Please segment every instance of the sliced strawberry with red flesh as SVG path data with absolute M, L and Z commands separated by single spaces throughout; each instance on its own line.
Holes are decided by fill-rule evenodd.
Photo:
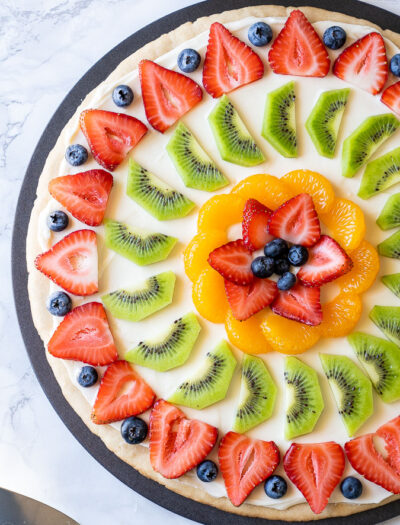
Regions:
M 394 112 L 400 115 L 400 81 L 399 81 L 385 89 L 380 100 Z
M 241 285 L 237 285 L 229 281 L 225 280 L 225 289 L 228 301 L 234 316 L 237 320 L 242 321 L 247 319 L 256 313 L 267 307 L 274 299 L 277 295 L 278 291 L 276 282 L 268 279 L 260 279 L 254 278 L 253 282 L 246 286 Z
M 202 421 L 188 419 L 181 410 L 164 400 L 160 399 L 155 404 L 150 415 L 150 441 L 149 446 L 151 466 L 165 478 L 172 479 L 180 477 L 203 461 L 213 448 L 217 439 L 218 433 L 216 428 Z
M 296 196 L 282 204 L 270 217 L 269 224 L 269 232 L 273 237 L 282 238 L 294 244 L 300 244 L 307 247 L 313 246 L 319 240 L 321 233 L 319 219 L 312 199 L 310 195 L 304 193 Z
M 321 40 L 311 24 L 300 10 L 293 10 L 282 29 L 276 38 L 269 52 L 268 57 L 270 65 L 273 71 L 278 74 L 312 77 L 323 77 L 328 74 L 330 67 L 330 61 L 329 56 Z
M 109 196 L 113 183 L 113 178 L 111 174 L 101 169 L 95 169 L 73 175 L 69 175 L 57 177 L 51 180 L 49 184 L 49 193 L 68 210 L 74 217 L 90 226 L 96 226 L 100 225 L 104 217 L 105 212 Z
M 293 443 L 285 454 L 283 462 L 285 471 L 289 478 L 300 491 L 308 502 L 312 511 L 316 514 L 320 514 L 324 510 L 333 491 L 338 484 L 344 471 L 345 463 L 345 457 L 341 446 L 334 442 L 324 442 L 326 443 L 303 444 Z
M 180 73 L 165 68 L 149 60 L 142 60 L 139 64 L 139 71 L 142 94 L 147 120 L 153 128 L 163 133 L 177 121 L 181 117 L 201 101 L 203 95 L 200 86 L 191 79 Z
M 80 127 L 86 138 L 94 158 L 102 166 L 106 169 L 112 171 L 124 160 L 127 155 L 137 144 L 147 131 L 147 127 L 141 121 L 134 117 L 124 114 L 101 110 L 94 109 L 90 109 L 82 112 L 80 116 Z
M 242 239 L 232 241 L 218 248 L 211 252 L 208 259 L 208 263 L 227 280 L 240 285 L 245 285 L 251 283 L 254 277 L 251 268 L 252 258 L 250 250 L 245 245 Z
M 103 366 L 112 363 L 118 359 L 118 353 L 109 326 L 106 314 L 103 305 L 97 302 L 90 302 L 76 307 L 69 313 L 63 319 L 53 334 L 48 344 L 48 350 L 51 355 L 63 359 L 81 361 L 89 364 L 93 366 Z
M 243 240 L 246 246 L 252 251 L 262 248 L 268 242 L 274 238 L 268 233 L 268 226 L 269 218 L 272 213 L 272 211 L 255 199 L 250 199 L 246 202 L 243 214 L 242 231 Z
M 387 460 L 394 470 L 400 475 L 400 415 L 387 423 L 378 428 L 376 434 L 385 440 L 386 449 L 388 454 Z
M 334 75 L 345 81 L 357 86 L 375 95 L 381 91 L 388 78 L 388 66 L 384 41 L 381 35 L 376 32 L 371 32 L 358 40 L 346 48 L 337 58 L 334 63 L 333 70 Z
M 228 29 L 218 22 L 211 24 L 208 43 L 203 70 L 203 84 L 205 89 L 212 97 L 216 98 L 233 90 L 257 80 L 263 76 L 264 70 L 264 66 L 262 61 L 258 55 L 247 45 L 231 33 Z
M 280 460 L 280 455 L 279 450 L 274 442 L 270 441 L 269 442 L 256 439 L 252 439 L 244 435 L 233 432 L 228 432 L 221 441 L 218 452 L 220 467 L 228 496 L 233 505 L 237 506 L 241 505 L 255 487 L 272 474 L 278 465 Z
M 320 300 L 320 289 L 317 287 L 306 287 L 299 283 L 287 291 L 280 291 L 271 306 L 273 312 L 284 317 L 309 325 L 314 326 L 319 325 L 322 321 L 322 312 Z
M 102 379 L 94 405 L 91 416 L 92 421 L 97 424 L 107 424 L 140 414 L 150 408 L 153 404 L 156 396 L 151 388 L 137 372 L 133 369 L 132 365 L 125 361 L 117 361 L 108 366 Z
M 362 475 L 368 480 L 378 485 L 395 494 L 400 494 L 400 476 L 397 472 L 383 457 L 376 449 L 374 445 L 374 434 L 370 433 L 351 440 L 345 444 L 345 451 L 349 461 L 352 466 L 358 473 Z
M 320 286 L 326 283 L 330 282 L 347 273 L 352 269 L 353 263 L 351 259 L 336 241 L 327 235 L 322 235 L 317 243 L 309 249 L 309 258 L 306 264 L 300 268 L 297 277 L 300 282 L 307 286 Z
M 49 250 L 37 256 L 35 260 L 35 264 L 36 268 L 65 290 L 75 295 L 84 296 L 92 295 L 98 291 L 98 266 L 97 243 L 95 231 L 90 230 L 77 230 L 67 235 L 57 243 Z

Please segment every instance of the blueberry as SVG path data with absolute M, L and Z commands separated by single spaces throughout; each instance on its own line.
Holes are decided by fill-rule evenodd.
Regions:
M 120 85 L 115 87 L 112 93 L 112 98 L 114 103 L 119 107 L 125 107 L 131 104 L 134 98 L 134 95 L 132 90 L 129 86 L 125 85 Z
M 400 77 L 400 53 L 393 56 L 390 61 L 390 70 L 394 76 Z
M 334 50 L 338 49 L 343 46 L 346 40 L 346 33 L 342 27 L 336 26 L 332 26 L 325 30 L 323 37 L 323 40 L 326 47 L 330 49 Z
M 286 291 L 292 288 L 296 282 L 296 277 L 293 273 L 289 272 L 286 272 L 278 279 L 277 284 L 278 289 L 282 291 Z
M 56 291 L 48 297 L 46 306 L 48 310 L 52 315 L 59 316 L 64 316 L 71 311 L 72 307 L 72 302 L 70 297 L 64 292 L 60 291 Z
M 68 216 L 65 212 L 58 210 L 55 211 L 50 213 L 47 218 L 47 225 L 51 231 L 59 232 L 63 230 L 68 226 L 69 220 Z
M 248 38 L 250 43 L 258 47 L 267 45 L 272 39 L 273 35 L 271 27 L 267 24 L 263 22 L 256 22 L 249 28 L 248 33 Z
M 264 489 L 267 496 L 274 499 L 278 499 L 282 497 L 286 494 L 287 490 L 287 484 L 284 478 L 277 475 L 273 475 L 268 478 L 265 482 Z
M 121 434 L 124 440 L 129 444 L 138 444 L 144 441 L 147 436 L 148 431 L 148 427 L 147 423 L 143 420 L 134 416 L 132 416 L 124 420 L 121 425 Z
M 282 239 L 277 238 L 271 241 L 265 245 L 264 250 L 265 255 L 273 258 L 285 256 L 288 252 L 288 246 L 286 242 Z
M 340 489 L 344 497 L 348 499 L 355 499 L 361 496 L 363 489 L 362 484 L 359 479 L 351 476 L 345 478 L 340 485 Z
M 255 277 L 262 278 L 266 278 L 272 275 L 274 271 L 274 259 L 264 256 L 260 256 L 253 260 L 251 265 L 251 269 Z
M 200 54 L 196 50 L 192 49 L 183 49 L 179 54 L 177 62 L 180 70 L 186 73 L 191 73 L 195 71 L 199 67 L 201 59 Z
M 276 258 L 274 262 L 274 272 L 279 275 L 282 275 L 290 270 L 290 264 L 287 258 Z
M 202 462 L 197 466 L 197 475 L 200 480 L 204 482 L 210 482 L 216 479 L 218 472 L 218 467 L 212 460 L 206 460 Z
M 78 382 L 81 386 L 86 388 L 92 386 L 97 382 L 98 378 L 98 374 L 96 368 L 95 368 L 91 366 L 83 366 L 78 376 Z
M 308 251 L 304 246 L 300 245 L 293 245 L 289 250 L 288 255 L 288 259 L 290 263 L 294 266 L 300 266 L 304 265 L 307 261 L 309 256 Z
M 88 157 L 88 153 L 87 149 L 83 146 L 79 144 L 74 144 L 67 147 L 65 154 L 65 158 L 70 165 L 75 166 L 79 166 L 83 164 L 87 161 Z

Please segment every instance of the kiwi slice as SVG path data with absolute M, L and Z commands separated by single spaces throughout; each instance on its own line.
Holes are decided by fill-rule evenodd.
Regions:
M 127 186 L 127 195 L 135 201 L 158 220 L 165 220 L 176 219 L 184 217 L 195 207 L 194 203 L 182 194 L 166 184 L 153 174 L 131 159 L 129 167 Z
M 236 412 L 233 426 L 233 430 L 237 432 L 243 433 L 256 426 L 270 417 L 274 408 L 277 390 L 276 386 L 269 373 L 262 359 L 251 355 L 244 355 L 242 362 L 241 377 L 241 383 L 238 407 Z
M 368 199 L 376 194 L 381 192 L 400 182 L 400 147 L 399 147 L 376 159 L 368 164 L 363 175 L 359 189 L 358 196 L 364 199 Z
M 400 226 L 400 193 L 397 193 L 390 196 L 387 200 L 376 222 L 382 230 L 388 230 Z
M 389 403 L 396 401 L 400 398 L 400 348 L 393 343 L 375 336 L 358 332 L 355 332 L 347 337 L 357 357 L 369 376 L 371 381 L 377 392 L 384 402 Z
M 219 151 L 222 158 L 226 161 L 243 166 L 252 167 L 264 162 L 265 158 L 262 152 L 247 129 L 235 108 L 226 95 L 222 95 L 215 107 L 209 116 L 209 122 Z
M 400 259 L 400 230 L 398 230 L 383 241 L 377 246 L 379 254 L 385 257 L 397 259 Z
M 200 145 L 192 133 L 183 123 L 179 123 L 166 147 L 167 151 L 186 187 L 212 192 L 229 184 L 228 180 L 222 173 Z
M 109 219 L 104 220 L 106 246 L 137 264 L 142 266 L 161 261 L 166 259 L 177 242 L 176 238 L 160 233 L 151 233 L 141 229 L 135 228 L 124 223 Z
M 162 372 L 180 366 L 187 360 L 192 349 L 198 337 L 201 327 L 194 313 L 189 313 L 184 316 L 174 321 L 167 331 L 157 338 L 140 342 L 136 347 L 128 351 L 124 357 L 127 361 Z
M 321 362 L 326 376 L 328 380 L 337 404 L 338 411 L 341 416 L 349 436 L 351 437 L 373 413 L 373 406 L 372 385 L 369 379 L 365 376 L 354 362 L 346 356 L 338 355 L 320 354 Z
M 173 393 L 169 399 L 170 402 L 186 406 L 191 408 L 202 409 L 225 398 L 236 364 L 236 360 L 231 351 L 229 346 L 225 341 L 221 341 L 214 350 L 207 353 L 203 364 L 194 374 L 178 386 L 177 390 Z
M 399 298 L 400 298 L 400 273 L 396 273 L 394 274 L 386 275 L 381 277 L 381 280 L 383 284 Z
M 102 296 L 101 298 L 105 306 L 115 318 L 132 321 L 139 321 L 147 317 L 171 303 L 176 279 L 175 274 L 171 271 L 167 271 L 150 277 L 133 290 L 120 289 Z
M 284 377 L 286 386 L 286 402 L 285 439 L 290 440 L 301 435 L 311 432 L 314 428 L 324 407 L 324 404 L 317 374 L 313 369 L 295 357 L 290 356 L 285 359 Z
M 322 93 L 319 97 L 306 122 L 306 128 L 313 142 L 315 147 L 320 155 L 330 158 L 334 157 L 339 130 L 350 91 L 349 88 L 326 91 Z
M 292 81 L 267 94 L 267 96 L 263 120 L 262 135 L 279 153 L 285 157 L 297 157 L 298 152 L 297 147 L 296 122 L 295 105 L 295 83 Z
M 366 163 L 369 158 L 397 129 L 400 125 L 400 121 L 391 113 L 367 117 L 357 129 L 348 137 L 344 140 L 342 155 L 342 175 L 349 178 L 353 177 L 359 169 Z
M 375 324 L 383 333 L 387 338 L 397 345 L 400 345 L 400 307 L 375 305 L 371 311 L 369 315 L 370 318 Z

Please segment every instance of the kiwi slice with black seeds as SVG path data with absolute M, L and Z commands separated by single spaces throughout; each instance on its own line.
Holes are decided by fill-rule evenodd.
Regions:
M 345 139 L 342 152 L 342 175 L 349 178 L 353 177 L 356 173 L 367 161 L 374 152 L 397 130 L 400 125 L 400 121 L 391 113 L 367 117 L 353 132 L 350 136 Z
M 397 259 L 400 259 L 400 230 L 398 230 L 383 241 L 377 246 L 379 254 L 385 257 Z
M 358 194 L 362 199 L 367 199 L 383 191 L 400 182 L 400 147 L 399 147 L 381 156 L 368 164 L 362 178 Z
M 375 305 L 370 312 L 369 317 L 388 339 L 397 345 L 400 345 L 400 307 L 390 306 L 385 306 Z
M 200 145 L 190 130 L 182 123 L 179 123 L 166 147 L 168 153 L 184 183 L 187 187 L 211 192 L 221 188 L 229 184 L 228 180 L 221 172 L 216 165 Z
M 196 205 L 181 193 L 177 191 L 134 161 L 130 160 L 127 186 L 127 195 L 135 201 L 158 220 L 168 220 L 181 218 L 187 215 Z
M 376 222 L 382 230 L 388 230 L 400 226 L 400 193 L 397 193 L 390 196 L 387 200 Z
M 400 348 L 391 342 L 375 336 L 358 332 L 355 332 L 348 336 L 348 340 L 361 364 L 367 372 L 374 387 L 378 394 L 384 402 L 389 403 L 396 401 L 400 399 Z
M 189 313 L 184 316 L 174 321 L 167 331 L 157 338 L 140 342 L 136 347 L 128 351 L 124 357 L 127 361 L 162 372 L 182 365 L 188 358 L 198 337 L 201 328 L 196 316 L 194 313 Z
M 396 273 L 394 274 L 386 275 L 381 277 L 381 280 L 383 284 L 399 298 L 400 298 L 400 273 Z
M 219 151 L 222 158 L 226 161 L 243 166 L 252 167 L 264 162 L 265 158 L 262 152 L 249 132 L 239 114 L 225 94 L 219 100 L 209 116 L 209 122 Z
M 150 277 L 139 285 L 133 290 L 120 289 L 102 296 L 102 300 L 105 306 L 115 318 L 132 321 L 139 321 L 164 308 L 171 303 L 176 279 L 175 274 L 171 271 L 167 271 Z
M 292 81 L 267 94 L 262 130 L 262 136 L 282 155 L 289 158 L 293 157 L 297 157 L 298 152 L 297 148 L 296 119 L 295 102 L 296 98 L 295 91 L 295 83 Z
M 232 353 L 231 349 L 225 341 L 221 341 L 214 350 L 208 352 L 202 365 L 194 374 L 179 385 L 176 391 L 172 394 L 168 400 L 170 402 L 196 409 L 202 409 L 225 398 L 236 364 L 236 360 Z
M 320 155 L 330 158 L 334 157 L 339 130 L 350 92 L 349 88 L 325 91 L 319 97 L 306 122 L 306 128 L 313 142 L 315 147 Z
M 241 383 L 238 407 L 236 412 L 233 426 L 233 430 L 237 432 L 244 433 L 266 420 L 271 416 L 275 403 L 277 390 L 276 386 L 262 359 L 251 355 L 244 355 L 242 363 L 241 378 Z

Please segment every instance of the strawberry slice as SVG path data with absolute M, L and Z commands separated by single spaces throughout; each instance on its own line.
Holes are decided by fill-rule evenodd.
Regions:
M 309 249 L 309 258 L 306 264 L 302 266 L 297 274 L 298 280 L 306 286 L 320 286 L 334 280 L 348 272 L 352 269 L 353 263 L 351 259 L 336 241 L 332 238 L 326 235 L 322 235 L 317 243 Z
M 319 325 L 322 321 L 322 312 L 320 300 L 320 289 L 317 287 L 306 287 L 298 283 L 287 291 L 280 292 L 274 301 L 271 306 L 273 312 L 284 317 L 309 325 L 314 326 Z
M 228 301 L 232 311 L 233 315 L 237 320 L 241 321 L 245 320 L 266 307 L 274 300 L 278 292 L 276 282 L 268 279 L 260 279 L 254 278 L 253 282 L 246 286 L 237 285 L 225 279 L 225 289 Z
M 210 27 L 209 39 L 203 69 L 203 84 L 205 89 L 212 97 L 216 98 L 240 87 L 260 79 L 263 75 L 264 71 L 264 66 L 262 61 L 258 55 L 247 45 L 232 34 L 228 29 L 218 22 L 214 22 Z
M 105 212 L 109 196 L 113 183 L 113 178 L 111 174 L 101 169 L 95 169 L 73 175 L 69 175 L 57 177 L 51 180 L 49 184 L 49 193 L 68 210 L 74 217 L 90 226 L 96 226 L 100 225 L 104 217 Z
M 289 478 L 300 491 L 308 502 L 312 511 L 316 514 L 320 514 L 324 510 L 333 491 L 338 484 L 344 471 L 345 463 L 345 457 L 341 446 L 336 443 L 331 441 L 322 443 L 304 444 L 293 443 L 285 454 L 283 462 L 285 471 Z
M 97 243 L 95 231 L 90 230 L 77 230 L 67 235 L 57 243 L 49 250 L 37 256 L 35 260 L 35 264 L 36 268 L 65 290 L 75 295 L 84 296 L 92 295 L 98 291 L 98 266 Z
M 147 131 L 147 127 L 137 118 L 124 114 L 101 110 L 90 109 L 82 112 L 80 116 L 80 126 L 82 131 L 86 138 L 94 158 L 98 163 L 106 169 L 112 171 L 124 160 L 127 155 L 137 144 Z
M 376 32 L 371 32 L 358 40 L 346 48 L 337 58 L 334 63 L 333 70 L 334 75 L 375 95 L 381 91 L 388 78 L 388 66 L 384 41 L 381 35 Z
M 181 410 L 164 400 L 160 399 L 155 404 L 150 415 L 150 441 L 149 446 L 151 466 L 165 478 L 172 479 L 180 477 L 203 461 L 213 448 L 217 439 L 218 432 L 216 428 L 204 422 L 194 419 L 188 419 Z
M 313 246 L 319 240 L 321 233 L 319 219 L 312 199 L 310 195 L 304 193 L 296 196 L 282 204 L 270 217 L 269 224 L 269 232 L 273 237 L 282 238 L 294 244 L 300 244 L 307 247 Z
M 399 81 L 386 88 L 382 94 L 381 101 L 387 106 L 394 112 L 400 115 L 400 81 Z
M 272 474 L 278 465 L 280 460 L 280 456 L 279 449 L 273 441 L 265 441 L 257 439 L 253 439 L 241 434 L 231 431 L 226 434 L 221 441 L 218 452 L 220 467 L 228 496 L 233 505 L 237 506 L 241 505 L 255 487 Z
M 345 451 L 349 461 L 354 469 L 368 480 L 395 494 L 400 494 L 400 473 L 387 461 L 383 457 L 376 449 L 374 445 L 374 438 L 375 434 L 370 433 L 351 440 L 345 444 Z
M 244 243 L 252 252 L 265 246 L 265 244 L 274 238 L 268 233 L 268 224 L 269 218 L 273 211 L 254 199 L 250 199 L 246 202 L 243 214 L 242 233 Z
M 387 460 L 394 470 L 400 475 L 400 415 L 387 423 L 378 428 L 376 434 L 385 440 L 386 448 L 388 455 Z
M 91 416 L 92 421 L 97 424 L 106 424 L 122 420 L 128 417 L 137 415 L 142 413 L 148 409 L 153 405 L 155 398 L 154 392 L 144 380 L 133 368 L 128 362 L 119 360 L 109 365 L 103 376 L 93 408 Z
M 321 40 L 311 24 L 300 10 L 294 10 L 290 14 L 284 26 L 276 38 L 269 52 L 268 57 L 270 65 L 273 71 L 278 74 L 289 75 L 312 77 L 324 77 L 328 74 L 330 67 L 330 61 L 329 56 Z
M 239 285 L 246 285 L 251 283 L 254 277 L 251 268 L 252 258 L 250 250 L 245 245 L 242 239 L 238 239 L 240 240 L 232 241 L 218 248 L 211 252 L 208 259 L 208 263 L 227 280 Z
M 191 79 L 180 73 L 165 68 L 149 60 L 142 60 L 139 64 L 139 71 L 142 94 L 147 120 L 153 128 L 163 133 L 177 121 L 181 117 L 201 101 L 203 95 L 200 86 Z
M 64 359 L 81 361 L 89 364 L 93 366 L 103 366 L 112 363 L 118 359 L 118 353 L 109 326 L 105 311 L 103 305 L 97 302 L 86 303 L 74 308 L 71 312 L 66 315 L 53 334 L 48 344 L 48 352 L 55 357 Z

